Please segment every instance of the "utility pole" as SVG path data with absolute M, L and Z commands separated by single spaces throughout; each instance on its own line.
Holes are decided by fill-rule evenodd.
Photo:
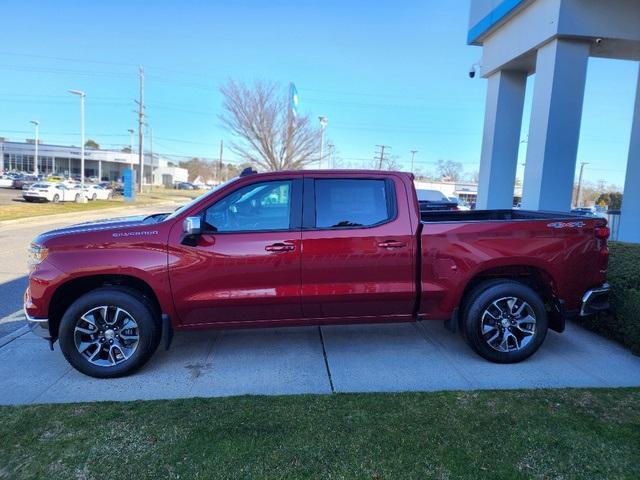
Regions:
M 332 143 L 328 143 L 327 147 L 329 151 L 329 164 L 330 168 L 334 169 L 335 168 L 334 157 L 335 145 Z
M 411 173 L 414 173 L 414 162 L 415 154 L 419 151 L 415 150 L 412 150 L 410 151 L 412 155 L 411 160 Z
M 217 174 L 216 176 L 218 181 L 222 182 L 222 178 L 223 160 L 223 141 L 221 138 L 220 143 L 219 161 L 218 163 Z
M 378 170 L 382 170 L 382 168 L 384 157 L 384 152 L 386 148 L 389 148 L 390 149 L 391 147 L 387 145 L 376 145 L 376 147 L 380 148 L 379 157 Z
M 142 186 L 144 171 L 144 155 L 143 151 L 144 139 L 144 96 L 144 71 L 142 65 L 139 68 L 139 101 L 137 102 L 139 107 L 138 112 L 138 159 L 139 169 L 138 188 L 138 192 L 142 194 Z
M 589 162 L 581 162 L 581 164 L 578 183 L 577 187 L 576 196 L 575 206 L 576 208 L 580 206 L 581 187 L 583 174 L 584 166 L 589 164 Z

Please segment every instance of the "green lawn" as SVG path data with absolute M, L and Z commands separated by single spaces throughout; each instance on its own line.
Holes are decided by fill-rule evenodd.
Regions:
M 640 474 L 640 389 L 596 390 L 565 390 L 555 390 L 462 392 L 268 397 L 245 397 L 142 402 L 47 405 L 0 408 L 0 478 L 90 479 L 237 478 L 360 478 L 364 479 L 445 478 L 638 478 Z
M 0 206 L 0 221 L 5 220 L 20 219 L 41 216 L 63 213 L 68 213 L 98 210 L 125 206 L 124 202 L 120 200 L 96 200 L 85 204 L 72 202 L 61 202 L 57 204 L 51 203 L 31 203 L 19 201 L 6 205 Z

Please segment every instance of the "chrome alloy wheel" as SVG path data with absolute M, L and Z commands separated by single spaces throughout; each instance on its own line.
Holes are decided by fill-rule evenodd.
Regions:
M 74 331 L 74 341 L 77 351 L 92 364 L 103 367 L 109 367 L 124 362 L 132 356 L 138 347 L 139 341 L 138 325 L 132 315 L 119 307 L 111 306 L 97 306 L 86 312 L 78 319 Z
M 519 350 L 527 346 L 533 338 L 536 331 L 536 318 L 533 308 L 525 301 L 516 297 L 503 297 L 491 303 L 484 311 L 481 318 L 481 333 L 486 343 L 492 348 L 500 352 L 510 352 Z

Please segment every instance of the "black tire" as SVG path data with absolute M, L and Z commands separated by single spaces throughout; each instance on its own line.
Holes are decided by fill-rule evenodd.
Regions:
M 52 203 L 59 203 L 60 198 L 58 194 L 55 194 L 52 201 L 54 202 Z
M 98 378 L 112 378 L 126 376 L 141 368 L 151 357 L 159 345 L 161 334 L 159 315 L 151 304 L 139 293 L 125 288 L 113 287 L 103 287 L 87 293 L 74 302 L 67 310 L 61 320 L 59 331 L 60 347 L 67 361 L 77 370 L 87 375 Z M 82 326 L 81 317 L 87 312 L 102 306 L 109 306 L 112 310 L 119 307 L 132 317 L 137 325 L 136 331 L 138 336 L 137 345 L 129 357 L 117 363 L 109 365 L 98 365 L 90 361 L 88 357 L 95 352 L 90 350 L 85 354 L 80 352 L 76 346 L 76 326 Z M 109 354 L 104 350 L 109 348 L 103 335 L 101 346 L 105 355 Z M 98 341 L 101 334 L 96 334 Z M 109 361 L 105 359 L 100 361 Z
M 470 292 L 465 299 L 462 311 L 461 328 L 465 341 L 482 357 L 495 363 L 515 363 L 523 360 L 535 353 L 544 341 L 548 328 L 548 317 L 543 300 L 533 289 L 519 282 L 511 280 L 490 280 L 479 285 Z M 526 302 L 521 315 L 510 315 L 519 308 Z M 536 323 L 518 324 L 531 316 Z M 507 298 L 516 298 L 516 302 L 509 307 Z M 502 318 L 499 314 L 500 307 L 505 311 Z M 495 315 L 500 320 L 494 320 Z M 533 330 L 532 334 L 525 333 Z

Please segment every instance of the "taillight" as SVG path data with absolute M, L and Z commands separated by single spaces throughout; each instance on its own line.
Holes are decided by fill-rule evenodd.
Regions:
M 594 230 L 595 237 L 602 240 L 606 240 L 609 238 L 610 234 L 610 229 L 606 226 L 599 226 L 601 227 L 596 227 Z

